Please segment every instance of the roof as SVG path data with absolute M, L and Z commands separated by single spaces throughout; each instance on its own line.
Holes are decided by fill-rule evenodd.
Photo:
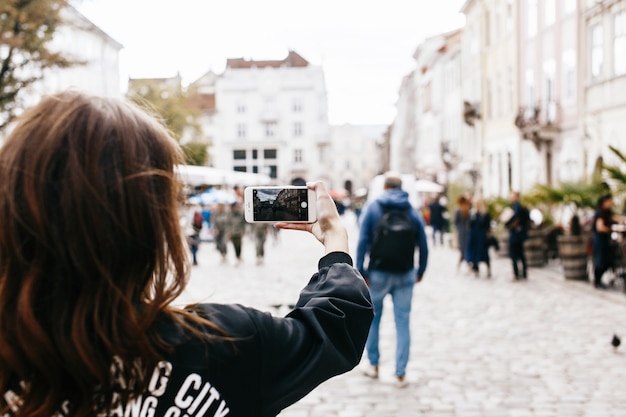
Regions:
M 234 69 L 265 68 L 296 67 L 305 67 L 309 66 L 309 62 L 300 55 L 294 51 L 289 51 L 288 56 L 282 60 L 250 60 L 243 58 L 231 58 L 227 59 L 227 68 Z

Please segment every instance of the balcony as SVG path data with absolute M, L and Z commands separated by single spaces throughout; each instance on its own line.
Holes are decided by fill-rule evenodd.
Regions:
M 543 143 L 552 143 L 558 136 L 560 132 L 561 110 L 559 104 L 554 101 L 546 102 L 544 109 L 539 106 L 531 107 L 520 107 L 514 123 L 519 130 L 523 139 L 532 141 L 538 150 Z

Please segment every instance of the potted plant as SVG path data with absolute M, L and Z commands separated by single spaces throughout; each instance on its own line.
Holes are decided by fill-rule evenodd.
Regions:
M 604 189 L 601 183 L 595 181 L 593 182 L 563 183 L 557 187 L 550 187 L 543 185 L 537 186 L 535 190 L 535 197 L 545 203 L 559 206 L 571 215 L 568 225 L 557 238 L 558 253 L 566 280 L 588 280 L 588 269 L 589 255 L 587 250 L 588 234 L 584 230 L 580 220 L 582 212 L 595 207 L 597 199 Z

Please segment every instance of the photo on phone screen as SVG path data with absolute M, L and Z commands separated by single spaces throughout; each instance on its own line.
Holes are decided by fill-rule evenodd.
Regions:
M 252 220 L 256 222 L 307 222 L 315 219 L 310 219 L 309 213 L 311 209 L 309 199 L 310 191 L 306 187 L 298 188 L 258 188 L 254 187 L 252 190 Z

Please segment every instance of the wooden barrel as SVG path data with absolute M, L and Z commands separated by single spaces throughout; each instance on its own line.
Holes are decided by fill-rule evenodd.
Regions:
M 561 260 L 564 276 L 568 280 L 575 280 L 588 281 L 588 256 L 586 248 L 586 239 L 582 236 L 562 235 L 557 238 L 559 250 L 559 256 Z
M 546 244 L 543 229 L 529 229 L 528 233 L 528 237 L 524 243 L 524 249 L 528 267 L 539 267 L 544 266 L 547 260 L 546 257 Z

